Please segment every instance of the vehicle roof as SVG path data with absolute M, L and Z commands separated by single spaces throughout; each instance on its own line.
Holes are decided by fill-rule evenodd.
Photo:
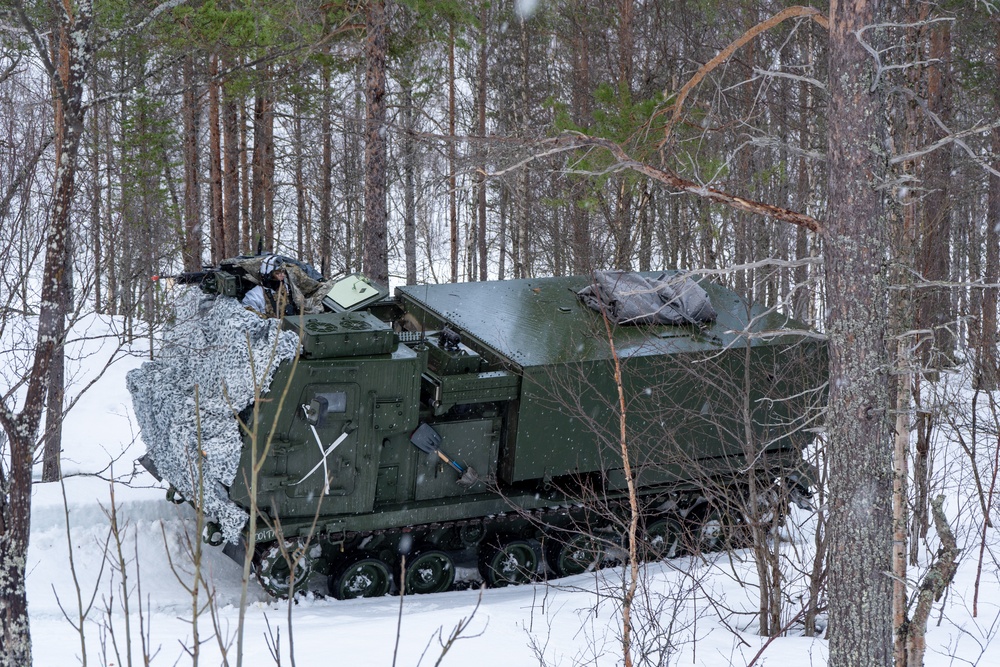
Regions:
M 447 324 L 509 362 L 522 368 L 610 358 L 611 352 L 601 315 L 582 303 L 576 293 L 592 282 L 588 276 L 572 276 L 398 287 L 396 293 L 408 310 L 425 310 L 441 323 L 424 322 L 428 329 Z M 807 330 L 803 324 L 759 306 L 750 306 L 735 293 L 717 284 L 704 280 L 699 282 L 708 294 L 718 314 L 717 321 L 706 325 L 638 325 L 612 326 L 616 350 L 620 357 L 689 353 L 723 348 L 736 342 L 744 331 L 764 335 L 752 336 L 753 345 L 765 345 L 779 338 L 787 345 L 789 337 L 769 334 Z M 642 273 L 649 278 L 678 275 L 678 271 Z

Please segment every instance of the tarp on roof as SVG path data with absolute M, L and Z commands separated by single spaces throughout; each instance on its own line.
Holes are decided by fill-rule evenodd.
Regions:
M 618 324 L 680 324 L 713 322 L 718 316 L 705 290 L 695 281 L 687 277 L 673 277 L 663 274 L 657 278 L 650 278 L 634 272 L 612 271 L 596 272 L 594 283 L 579 291 L 578 296 L 589 307 L 599 312 L 605 312 L 610 319 Z

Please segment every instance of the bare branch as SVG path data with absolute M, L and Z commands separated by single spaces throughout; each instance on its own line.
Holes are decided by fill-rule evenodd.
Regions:
M 23 164 L 0 201 L 0 219 L 5 219 L 11 202 L 15 196 L 32 174 L 37 163 L 41 157 L 51 144 L 53 140 L 53 135 L 48 135 L 38 146 L 35 151 L 27 161 Z
M 864 39 L 863 34 L 870 30 L 883 30 L 887 28 L 893 28 L 910 29 L 934 24 L 940 22 L 954 22 L 954 18 L 948 17 L 930 19 L 905 23 L 888 22 L 869 25 L 859 29 L 854 34 L 860 46 L 871 55 L 875 63 L 875 75 L 869 90 L 874 91 L 880 83 L 884 72 L 894 70 L 901 70 L 933 64 L 938 61 L 936 59 L 922 60 L 912 60 L 896 65 L 887 65 L 883 64 L 880 51 L 875 48 Z M 894 45 L 882 51 L 890 51 L 899 47 L 899 45 Z
M 660 168 L 632 159 L 620 145 L 609 140 L 581 135 L 577 135 L 574 139 L 578 147 L 597 146 L 608 150 L 618 161 L 619 169 L 630 169 L 676 189 L 693 194 L 744 212 L 760 215 L 806 228 L 817 233 L 823 233 L 823 228 L 820 222 L 811 216 L 773 205 L 742 198 L 723 191 L 682 178 L 668 168 Z
M 812 77 L 802 75 L 798 75 L 791 73 L 772 70 L 763 70 L 758 68 L 754 68 L 753 72 L 755 76 L 762 77 L 781 78 L 785 78 L 796 81 L 807 83 L 825 92 L 827 91 L 827 86 L 822 82 Z
M 21 61 L 21 54 L 17 54 L 11 57 L 10 65 L 4 69 L 0 74 L 0 83 L 4 82 L 13 75 Z
M 829 21 L 818 9 L 810 7 L 792 6 L 782 11 L 770 18 L 755 25 L 699 69 L 681 88 L 677 93 L 672 105 L 673 113 L 671 118 L 666 127 L 664 138 L 661 142 L 661 146 L 667 142 L 673 127 L 679 121 L 685 99 L 694 88 L 713 70 L 732 56 L 735 51 L 762 33 L 791 18 L 810 18 L 825 29 L 829 29 Z M 666 90 L 665 96 L 671 94 Z
M 48 52 L 30 19 L 24 9 L 23 4 L 20 0 L 14 0 L 13 5 L 19 19 L 27 35 L 35 48 L 37 54 L 41 60 L 43 66 L 50 78 L 59 89 L 62 96 L 64 92 L 59 82 L 60 79 L 54 65 L 48 56 Z
M 989 164 L 964 142 L 962 138 L 991 131 L 1000 126 L 1000 121 L 967 129 L 959 132 L 953 132 L 929 107 L 926 101 L 918 96 L 914 91 L 903 88 L 894 88 L 892 92 L 900 93 L 916 103 L 918 107 L 946 136 L 940 140 L 922 149 L 890 159 L 890 164 L 895 164 L 927 154 L 949 144 L 954 143 L 964 150 L 972 159 L 978 165 L 995 176 L 1000 177 L 1000 171 Z

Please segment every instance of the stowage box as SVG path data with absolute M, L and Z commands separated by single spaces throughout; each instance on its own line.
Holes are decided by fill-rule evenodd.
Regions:
M 391 353 L 396 345 L 395 336 L 391 327 L 368 312 L 351 312 L 347 313 L 325 313 L 286 318 L 287 326 L 300 333 L 303 356 L 313 359 L 322 359 L 387 354 Z

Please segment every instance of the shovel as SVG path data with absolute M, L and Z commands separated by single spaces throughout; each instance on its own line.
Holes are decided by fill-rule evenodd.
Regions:
M 472 467 L 463 466 L 444 453 L 440 448 L 442 437 L 429 424 L 423 423 L 410 435 L 410 441 L 419 449 L 427 453 L 436 455 L 445 463 L 451 466 L 461 475 L 457 483 L 464 486 L 470 486 L 478 481 L 478 475 Z

